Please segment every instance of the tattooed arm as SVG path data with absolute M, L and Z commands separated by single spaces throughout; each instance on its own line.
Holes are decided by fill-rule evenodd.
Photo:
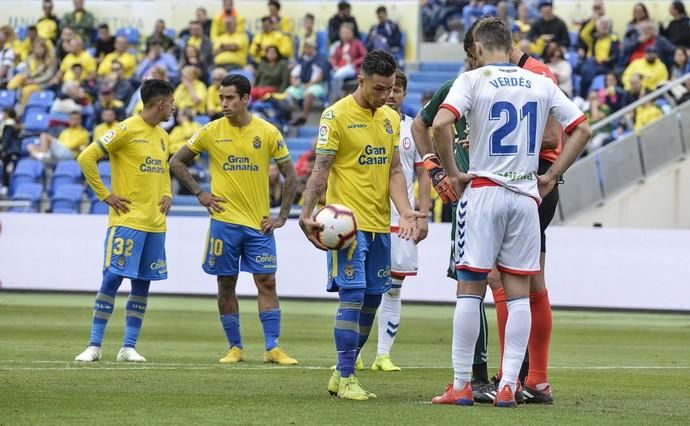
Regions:
M 270 233 L 275 229 L 283 226 L 288 218 L 295 196 L 297 184 L 297 174 L 289 156 L 285 161 L 278 162 L 277 166 L 284 179 L 282 197 L 281 208 L 277 218 L 263 218 L 262 223 L 262 233 Z
M 225 202 L 225 200 L 210 193 L 203 190 L 190 173 L 186 164 L 191 162 L 196 155 L 186 146 L 182 146 L 169 161 L 170 169 L 173 174 L 187 190 L 194 194 L 202 205 L 211 213 L 219 213 L 224 210 L 220 203 Z
M 307 237 L 318 249 L 327 250 L 316 238 L 315 232 L 323 227 L 316 222 L 312 218 L 313 211 L 317 203 L 325 192 L 327 185 L 328 178 L 334 159 L 334 155 L 330 154 L 316 154 L 316 158 L 312 174 L 307 183 L 305 191 L 303 196 L 304 200 L 303 208 L 299 220 L 300 226 Z

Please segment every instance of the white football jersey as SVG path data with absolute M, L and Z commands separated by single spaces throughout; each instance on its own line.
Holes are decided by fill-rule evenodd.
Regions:
M 413 138 L 411 129 L 413 118 L 404 115 L 400 125 L 400 133 L 399 152 L 403 173 L 406 179 L 408 199 L 412 208 L 415 209 L 415 204 L 413 186 L 415 174 L 415 167 L 423 162 L 417 151 Z M 398 226 L 399 222 L 399 214 L 391 199 L 391 226 Z
M 469 154 L 470 162 L 469 173 L 489 179 L 507 188 L 540 200 L 536 178 L 543 133 L 547 118 L 551 113 L 569 134 L 577 125 L 586 119 L 583 114 L 549 78 L 523 69 L 513 64 L 492 64 L 462 74 L 456 79 L 441 107 L 451 111 L 457 116 L 466 115 L 471 129 Z

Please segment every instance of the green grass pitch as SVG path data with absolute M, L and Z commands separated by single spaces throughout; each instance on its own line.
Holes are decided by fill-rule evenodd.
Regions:
M 556 400 L 554 406 L 523 406 L 510 410 L 487 407 L 431 406 L 430 401 L 452 378 L 450 354 L 452 307 L 405 304 L 403 308 L 403 320 L 392 358 L 404 369 L 401 373 L 359 372 L 362 383 L 380 398 L 360 403 L 335 399 L 326 394 L 326 386 L 335 355 L 331 333 L 336 303 L 282 301 L 283 319 L 281 346 L 301 362 L 296 368 L 271 366 L 262 364 L 263 338 L 254 300 L 241 299 L 241 321 L 247 361 L 235 366 L 222 366 L 216 362 L 227 350 L 213 298 L 149 297 L 149 308 L 137 349 L 150 361 L 143 365 L 115 363 L 124 328 L 124 297 L 120 295 L 104 341 L 104 360 L 85 366 L 71 361 L 86 345 L 90 327 L 93 296 L 37 293 L 27 294 L 0 292 L 0 424 L 313 424 L 352 425 L 411 424 L 417 425 L 488 424 L 503 421 L 512 424 L 690 424 L 690 316 L 555 311 L 550 376 Z M 494 311 L 490 309 L 490 372 L 497 366 Z M 365 363 L 370 365 L 376 350 L 372 341 L 363 350 Z

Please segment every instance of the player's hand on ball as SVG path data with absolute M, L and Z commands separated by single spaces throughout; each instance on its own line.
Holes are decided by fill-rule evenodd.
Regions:
M 428 234 L 428 217 L 424 216 L 426 217 L 421 218 L 421 217 L 417 219 L 416 224 L 417 224 L 418 234 L 416 238 L 415 239 L 415 243 L 419 243 L 420 242 L 426 238 Z
M 125 213 L 129 212 L 128 204 L 131 204 L 131 202 L 128 198 L 120 197 L 114 194 L 111 194 L 103 201 L 115 210 L 116 214 L 120 215 L 121 213 Z
M 200 193 L 197 197 L 200 203 L 211 213 L 220 213 L 224 211 L 224 209 L 221 205 L 222 202 L 223 204 L 226 200 L 223 199 L 214 195 L 209 192 L 203 192 Z
M 428 154 L 424 156 L 424 166 L 426 169 L 432 182 L 434 188 L 444 203 L 453 202 L 457 201 L 458 197 L 456 193 L 453 190 L 445 170 L 443 168 L 439 158 L 434 154 Z
M 263 217 L 261 225 L 261 234 L 269 234 L 275 229 L 282 227 L 286 222 L 286 218 L 276 217 L 277 218 L 269 217 Z
M 306 236 L 309 241 L 317 248 L 326 252 L 328 249 L 320 243 L 316 236 L 317 231 L 323 230 L 323 225 L 315 221 L 313 218 L 309 217 L 300 216 L 299 221 L 300 227 Z
M 557 176 L 552 174 L 548 172 L 542 175 L 537 175 L 537 181 L 539 193 L 542 199 L 548 195 L 552 191 L 555 186 L 557 182 Z
M 169 212 L 171 208 L 172 204 L 172 200 L 171 198 L 167 196 L 163 196 L 160 201 L 159 204 L 161 213 L 165 214 L 166 216 Z

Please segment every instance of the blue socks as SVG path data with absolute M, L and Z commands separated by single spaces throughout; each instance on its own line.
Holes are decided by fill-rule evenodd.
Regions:
M 382 299 L 381 293 L 376 295 L 365 295 L 359 321 L 359 330 L 358 353 L 366 342 L 369 336 L 375 317 L 378 308 Z
M 259 313 L 259 316 L 262 323 L 265 340 L 265 350 L 269 351 L 278 346 L 278 341 L 280 334 L 281 313 L 280 309 L 271 309 Z
M 96 297 L 94 305 L 94 315 L 92 321 L 92 326 L 89 346 L 95 346 L 100 347 L 102 343 L 107 323 L 114 309 L 114 300 L 118 289 L 122 282 L 123 277 L 114 274 L 106 270 L 103 275 L 103 279 L 101 287 Z
M 126 316 L 125 331 L 123 343 L 123 347 L 129 347 L 134 348 L 138 339 L 147 305 L 147 299 L 150 285 L 150 281 L 136 280 L 132 280 L 131 291 L 126 304 Z
M 339 294 L 340 301 L 336 316 L 334 331 L 334 335 L 338 359 L 337 370 L 340 371 L 341 377 L 348 377 L 354 373 L 354 367 L 355 361 L 358 351 L 358 345 L 360 338 L 360 317 L 365 297 L 364 294 L 364 289 L 340 289 Z
M 241 340 L 240 330 L 240 326 L 239 313 L 232 314 L 221 314 L 220 319 L 228 341 L 229 349 L 235 346 L 241 349 L 243 348 Z

